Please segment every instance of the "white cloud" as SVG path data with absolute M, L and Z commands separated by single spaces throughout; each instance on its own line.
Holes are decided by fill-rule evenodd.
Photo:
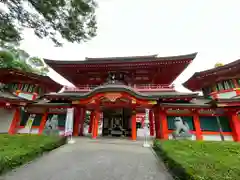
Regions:
M 175 83 L 179 90 L 184 90 L 180 85 L 191 76 L 194 72 L 199 71 L 213 67 L 215 63 L 219 61 L 225 63 L 235 60 L 240 56 L 239 48 L 240 36 L 240 13 L 239 9 L 240 5 L 240 0 L 221 1 L 213 0 L 203 0 L 199 1 L 187 0 L 176 1 L 172 0 L 99 0 L 99 7 L 97 11 L 98 25 L 98 36 L 87 43 L 80 45 L 67 43 L 61 48 L 56 48 L 50 41 L 37 39 L 30 30 L 25 30 L 25 40 L 22 44 L 23 48 L 33 55 L 51 59 L 74 60 L 81 60 L 86 57 L 97 57 L 138 55 L 153 54 L 157 53 L 161 56 L 165 56 L 198 52 L 198 56 L 194 61 L 174 83 Z M 51 71 L 49 75 L 59 82 L 65 84 L 68 83 L 55 73 Z

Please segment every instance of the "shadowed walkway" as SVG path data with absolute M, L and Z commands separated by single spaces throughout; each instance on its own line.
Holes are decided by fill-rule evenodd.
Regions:
M 30 163 L 17 169 L 13 172 L 11 172 L 0 178 L 2 180 L 76 180 L 148 180 L 171 180 L 170 176 L 165 171 L 163 167 L 159 165 L 157 160 L 149 148 L 142 148 L 142 141 L 133 142 L 125 139 L 103 139 L 93 140 L 86 138 L 80 138 L 76 139 L 76 143 L 71 145 L 66 145 L 57 149 Z

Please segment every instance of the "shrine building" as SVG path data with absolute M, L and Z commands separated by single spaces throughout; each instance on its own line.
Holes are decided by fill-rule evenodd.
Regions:
M 15 69 L 4 68 L 0 68 L 0 118 L 1 116 L 0 125 L 0 133 L 7 133 L 11 134 L 20 133 L 25 133 L 24 127 L 28 118 L 29 114 L 24 108 L 28 105 L 38 102 L 38 98 L 46 93 L 59 91 L 63 87 L 57 83 L 47 76 L 42 76 L 32 73 L 28 73 Z M 42 114 L 35 111 L 36 115 L 31 131 L 31 133 L 37 133 L 38 131 L 39 125 L 42 119 Z
M 172 139 L 172 134 L 175 128 L 174 121 L 175 117 L 181 117 L 188 124 L 193 140 L 219 140 L 240 141 L 240 126 L 238 118 L 238 112 L 240 108 L 240 102 L 238 97 L 240 84 L 238 66 L 240 69 L 240 61 L 236 61 L 232 63 L 205 71 L 196 73 L 182 85 L 195 92 L 189 93 L 183 93 L 176 91 L 172 83 L 187 67 L 194 59 L 197 53 L 184 55 L 167 57 L 158 57 L 157 55 L 126 57 L 88 58 L 82 61 L 70 61 L 44 60 L 49 66 L 76 86 L 74 87 L 63 87 L 59 93 L 61 86 L 49 78 L 15 71 L 16 70 L 3 70 L 7 72 L 1 79 L 8 90 L 1 93 L 7 93 L 12 96 L 0 98 L 4 110 L 8 107 L 14 111 L 12 119 L 8 118 L 9 124 L 8 133 L 12 134 L 19 133 L 27 133 L 43 134 L 47 120 L 52 118 L 55 114 L 58 118 L 58 126 L 59 134 L 63 136 L 66 118 L 66 113 L 68 108 L 74 108 L 74 120 L 73 135 L 78 136 L 89 135 L 93 138 L 97 138 L 100 136 L 121 136 L 128 137 L 133 140 L 137 140 L 139 129 L 143 128 L 143 124 L 146 114 L 148 121 L 150 135 L 159 139 Z M 25 129 L 28 118 L 32 113 L 35 117 L 32 127 L 29 129 Z M 203 91 L 203 96 L 199 96 L 199 91 Z M 28 87 L 24 88 L 27 83 Z M 87 131 L 83 130 L 87 127 Z

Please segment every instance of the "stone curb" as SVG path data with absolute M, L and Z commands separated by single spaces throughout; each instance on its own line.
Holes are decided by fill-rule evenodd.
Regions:
M 163 170 L 164 170 L 166 175 L 168 179 L 169 180 L 174 180 L 174 179 L 171 174 L 169 170 L 165 165 L 164 162 L 162 162 L 160 161 L 158 156 L 154 150 L 152 146 L 151 145 L 150 149 L 152 153 L 155 157 L 156 160 L 159 167 L 163 168 Z

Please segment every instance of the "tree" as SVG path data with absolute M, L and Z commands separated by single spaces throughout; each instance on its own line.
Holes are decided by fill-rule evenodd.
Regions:
M 45 65 L 42 61 L 42 60 L 36 57 L 32 58 L 37 62 L 37 58 L 39 62 L 42 62 L 42 63 L 42 64 L 38 63 L 38 67 L 34 66 L 27 62 L 29 61 L 22 60 L 18 58 L 15 57 L 18 57 L 14 55 L 11 51 L 5 50 L 1 50 L 0 53 L 0 68 L 11 68 L 21 70 L 25 72 L 30 72 L 35 73 L 41 75 L 47 75 L 48 71 L 49 71 L 47 66 L 45 66 Z M 30 57 L 29 59 L 31 59 Z M 31 63 L 31 60 L 30 61 Z
M 214 67 L 219 67 L 225 65 L 223 63 L 217 62 Z
M 41 76 L 42 75 L 46 76 L 49 71 L 49 68 L 47 66 L 43 66 L 45 67 L 41 67 L 39 70 Z
M 30 64 L 34 69 L 38 70 L 38 73 L 42 75 L 48 75 L 46 74 L 50 71 L 49 70 L 47 66 L 43 61 L 43 60 L 37 57 L 31 57 L 27 60 L 28 64 Z
M 6 68 L 11 66 L 11 65 L 14 61 L 14 57 L 12 53 L 8 51 L 2 51 L 4 50 L 0 51 L 0 68 Z
M 27 52 L 21 49 L 17 48 L 12 48 L 10 51 L 14 54 L 15 58 L 20 59 L 18 60 L 26 61 L 30 56 Z
M 40 67 L 44 66 L 44 64 L 42 60 L 40 58 L 36 57 L 30 57 L 28 60 L 28 61 L 31 65 L 36 67 Z
M 2 50 L 0 52 L 0 68 L 13 68 L 21 70 L 28 72 L 32 72 L 34 71 L 31 66 L 30 66 L 26 63 L 23 61 L 21 61 L 17 59 L 16 60 L 14 56 L 10 51 Z
M 86 41 L 90 39 L 96 35 L 96 22 L 95 11 L 97 4 L 95 0 L 28 0 L 2 0 L 0 5 L 5 4 L 6 10 L 0 8 L 0 39 L 2 44 L 9 43 L 15 43 L 19 42 L 22 38 L 21 31 L 25 28 L 32 28 L 37 36 L 41 38 L 49 38 L 58 46 L 62 45 L 60 39 L 62 38 L 70 42 L 75 42 L 80 43 Z
M 2 48 L 3 50 L 10 51 L 16 60 L 17 59 L 18 59 L 22 61 L 26 61 L 30 56 L 27 52 L 15 46 L 11 45 L 3 45 Z

